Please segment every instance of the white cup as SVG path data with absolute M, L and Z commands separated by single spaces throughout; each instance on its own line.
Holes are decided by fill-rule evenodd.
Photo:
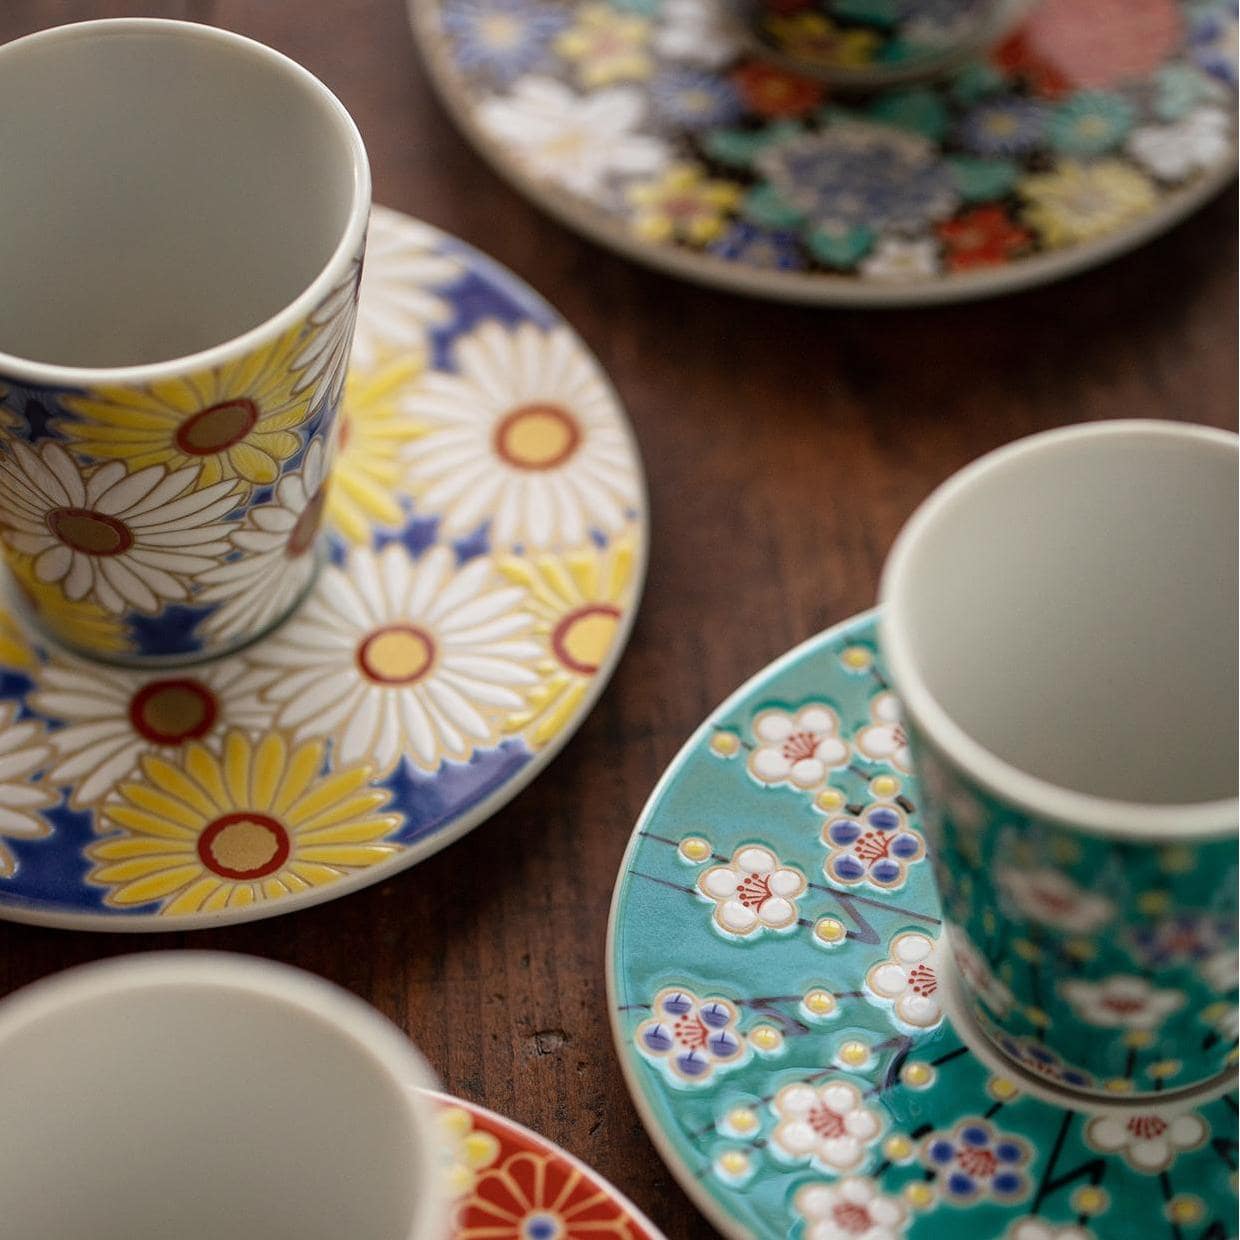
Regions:
M 421 1056 L 395 1027 L 355 997 L 307 973 L 248 957 L 198 951 L 144 954 L 85 966 L 39 982 L 0 1003 L 0 1055 L 6 1081 L 0 1108 L 0 1234 L 22 1240 L 436 1240 L 444 1232 L 445 1215 L 432 1106 L 421 1090 L 435 1084 Z

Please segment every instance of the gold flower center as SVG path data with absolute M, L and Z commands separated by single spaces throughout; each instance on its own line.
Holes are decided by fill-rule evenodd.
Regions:
M 246 397 L 221 402 L 201 410 L 193 415 L 178 427 L 175 437 L 176 446 L 187 455 L 204 456 L 221 452 L 242 440 L 258 421 L 259 412 L 255 403 Z
M 621 613 L 615 606 L 592 604 L 574 610 L 560 620 L 551 637 L 552 650 L 561 664 L 570 670 L 583 675 L 591 675 L 597 671 L 614 640 Z
M 252 880 L 264 877 L 278 870 L 288 859 L 291 849 L 290 837 L 281 823 L 267 815 L 250 811 L 240 811 L 216 819 L 205 828 L 199 837 L 197 847 L 200 860 L 208 870 L 223 877 L 236 880 Z
M 286 554 L 289 559 L 299 558 L 312 548 L 317 539 L 327 498 L 326 483 L 323 483 L 316 491 L 297 520 L 290 534 L 286 547 Z
M 547 404 L 529 404 L 510 411 L 499 423 L 494 432 L 494 448 L 501 459 L 517 468 L 533 471 L 549 470 L 562 464 L 572 456 L 580 445 L 582 436 L 577 421 L 567 412 L 558 406 Z
M 362 673 L 376 683 L 392 685 L 411 685 L 427 674 L 433 665 L 435 654 L 435 643 L 429 634 L 414 625 L 388 625 L 371 632 L 358 646 L 356 658 Z
M 60 541 L 74 550 L 97 556 L 111 556 L 123 553 L 133 545 L 134 537 L 128 526 L 116 518 L 86 509 L 63 506 L 47 514 L 46 520 L 49 530 Z
M 137 692 L 130 701 L 129 716 L 131 724 L 137 733 L 153 743 L 165 745 L 179 744 L 186 740 L 200 738 L 208 732 L 217 718 L 217 704 L 213 694 L 198 681 L 191 679 L 164 679 L 150 682 Z

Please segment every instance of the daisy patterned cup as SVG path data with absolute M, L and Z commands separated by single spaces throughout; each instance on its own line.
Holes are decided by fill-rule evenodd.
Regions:
M 1227 432 L 1166 422 L 1114 422 L 1078 426 L 1031 437 L 982 458 L 940 487 L 910 519 L 883 571 L 880 640 L 904 717 L 896 736 L 885 705 L 866 732 L 896 765 L 905 754 L 920 776 L 923 820 L 948 927 L 935 968 L 935 1001 L 981 1058 L 1028 1089 L 1080 1109 L 1158 1115 L 1141 1129 L 1175 1131 L 1175 1107 L 1234 1088 L 1236 1059 L 1237 437 Z M 1124 1125 L 1097 1129 L 1119 1141 Z
M 207 659 L 251 641 L 287 616 L 312 583 L 356 307 L 370 199 L 369 169 L 361 137 L 341 103 L 310 73 L 273 50 L 223 30 L 182 22 L 126 18 L 58 27 L 0 47 L 0 149 L 27 173 L 0 185 L 0 264 L 9 294 L 0 302 L 0 541 L 14 593 L 41 627 L 82 654 L 137 666 Z M 120 622 L 121 642 L 110 627 L 106 646 L 81 618 L 100 609 Z
M 6 1103 L 21 1122 L 0 1124 L 0 1178 L 5 1236 L 212 1240 L 222 1236 L 338 1240 L 440 1240 L 447 1235 L 447 1185 L 435 1105 L 427 1093 L 436 1084 L 422 1056 L 396 1027 L 350 993 L 299 970 L 242 955 L 197 951 L 146 953 L 90 964 L 38 982 L 0 1002 L 0 1053 L 16 1077 L 8 1082 Z

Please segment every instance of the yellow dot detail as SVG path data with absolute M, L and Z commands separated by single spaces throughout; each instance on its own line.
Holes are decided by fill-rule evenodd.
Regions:
M 846 936 L 846 929 L 842 922 L 834 918 L 826 917 L 821 919 L 815 924 L 814 931 L 817 938 L 822 942 L 833 945 L 843 942 Z
M 934 1069 L 928 1064 L 920 1062 L 906 1063 L 901 1072 L 901 1078 L 904 1084 L 913 1088 L 926 1088 L 932 1084 L 936 1075 Z
M 744 1107 L 737 1107 L 730 1111 L 726 1118 L 726 1124 L 732 1131 L 742 1134 L 747 1134 L 756 1130 L 759 1125 L 759 1119 L 757 1114 L 752 1108 Z
M 891 799 L 900 792 L 900 781 L 889 775 L 881 775 L 872 780 L 870 786 L 872 794 L 879 799 Z
M 1146 1069 L 1147 1075 L 1153 1079 L 1160 1080 L 1168 1079 L 1178 1075 L 1182 1068 L 1181 1061 L 1174 1059 L 1167 1059 L 1150 1064 Z
M 1160 851 L 1160 861 L 1163 871 L 1169 873 L 1184 873 L 1192 869 L 1194 864 L 1194 854 L 1192 850 L 1183 846 L 1169 846 Z
M 845 798 L 839 791 L 833 788 L 826 788 L 818 794 L 815 801 L 817 808 L 826 812 L 833 812 L 842 808 L 845 803 Z
M 1170 898 L 1168 892 L 1155 890 L 1142 893 L 1138 898 L 1137 904 L 1141 912 L 1149 916 L 1158 916 L 1167 912 L 1170 906 Z
M 1240 1061 L 1240 1048 L 1234 1047 L 1227 1053 L 1226 1062 L 1230 1064 L 1234 1064 Z
M 1018 1096 L 1019 1090 L 1015 1083 L 1006 1077 L 992 1077 L 988 1083 L 987 1087 L 991 1096 L 1000 1101 L 1008 1101 Z
M 1105 1089 L 1109 1092 L 1119 1094 L 1131 1092 L 1132 1088 L 1132 1082 L 1126 1078 L 1111 1078 L 1105 1082 Z
M 1072 863 L 1079 859 L 1080 853 L 1079 845 L 1074 841 L 1065 837 L 1057 837 L 1052 844 L 1051 851 L 1055 859 L 1063 863 Z
M 749 1157 L 742 1151 L 732 1150 L 724 1153 L 717 1159 L 717 1166 L 724 1175 L 730 1177 L 739 1177 L 744 1175 L 748 1172 L 750 1165 Z
M 903 1194 L 907 1202 L 915 1209 L 927 1209 L 935 1203 L 935 1192 L 927 1183 L 911 1183 L 904 1188 Z
M 1084 961 L 1092 959 L 1096 954 L 1096 947 L 1086 939 L 1070 939 L 1065 945 L 1066 951 L 1075 959 Z
M 983 911 L 982 923 L 984 931 L 989 935 L 995 935 L 997 928 L 997 918 L 992 910 L 988 909 Z
M 1229 1011 L 1229 1005 L 1223 1002 L 1215 1002 L 1202 1009 L 1201 1014 L 1201 1018 L 1208 1023 L 1214 1023 L 1222 1019 L 1225 1014 Z
M 865 670 L 869 668 L 874 660 L 871 650 L 861 646 L 853 646 L 845 649 L 840 656 L 841 662 L 848 668 L 852 670 Z
M 1040 962 L 1042 957 L 1042 951 L 1037 945 L 1025 939 L 1018 939 L 1012 944 L 1016 954 L 1026 961 L 1032 963 Z
M 711 847 L 708 841 L 700 837 L 687 837 L 679 843 L 678 851 L 685 860 L 695 864 L 707 860 L 711 855 Z
M 868 1061 L 871 1053 L 868 1045 L 860 1041 L 848 1041 L 841 1046 L 838 1055 L 839 1060 L 849 1067 L 860 1067 Z
M 472 1119 L 468 1112 L 458 1107 L 449 1107 L 439 1112 L 438 1123 L 445 1136 L 458 1140 L 466 1136 L 472 1127 Z
M 783 1042 L 783 1037 L 774 1027 L 767 1025 L 759 1025 L 750 1031 L 748 1036 L 751 1044 L 760 1051 L 770 1052 L 779 1048 Z
M 1127 1047 L 1135 1049 L 1145 1049 L 1154 1042 L 1154 1035 L 1150 1030 L 1134 1029 L 1128 1031 L 1124 1034 L 1123 1041 Z
M 1042 1010 L 1032 1006 L 1024 1008 L 1024 1013 L 1029 1022 L 1036 1027 L 1044 1029 L 1049 1028 L 1052 1022 L 1048 1014 Z
M 718 756 L 729 758 L 735 756 L 739 751 L 741 746 L 739 738 L 733 733 L 725 731 L 718 731 L 712 737 L 710 743 L 711 750 Z
M 469 1134 L 462 1143 L 462 1147 L 466 1163 L 472 1169 L 477 1170 L 489 1166 L 500 1154 L 499 1140 L 489 1132 L 476 1131 Z
M 887 1139 L 882 1148 L 885 1157 L 894 1162 L 899 1162 L 911 1157 L 913 1150 L 912 1142 L 906 1136 L 898 1134 Z
M 1187 1194 L 1181 1194 L 1174 1197 L 1167 1203 L 1166 1212 L 1169 1219 L 1178 1224 L 1189 1224 L 1198 1222 L 1204 1217 L 1205 1211 L 1203 1202 L 1197 1197 Z
M 1072 1195 L 1070 1200 L 1072 1209 L 1079 1214 L 1094 1215 L 1104 1212 L 1109 1204 L 1109 1197 L 1105 1190 L 1096 1186 L 1085 1186 L 1076 1190 Z
M 815 1016 L 827 1016 L 834 1012 L 837 1006 L 835 998 L 830 992 L 820 989 L 810 990 L 804 997 L 803 1002 L 808 1012 Z

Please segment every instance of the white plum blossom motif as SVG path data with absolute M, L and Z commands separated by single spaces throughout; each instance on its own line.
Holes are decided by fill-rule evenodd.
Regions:
M 45 441 L 38 453 L 21 441 L 9 441 L 9 456 L 0 458 L 0 531 L 13 549 L 35 557 L 34 573 L 41 583 L 59 582 L 69 600 L 92 599 L 116 615 L 130 608 L 153 614 L 166 602 L 186 601 L 191 593 L 187 581 L 215 567 L 231 547 L 226 538 L 230 527 L 217 522 L 237 504 L 234 478 L 194 490 L 201 467 L 192 466 L 169 473 L 159 464 L 129 474 L 121 461 L 107 462 L 84 477 L 66 451 L 53 441 Z
M 890 942 L 888 958 L 871 967 L 866 976 L 866 986 L 874 994 L 883 999 L 892 1001 L 896 1016 L 909 1025 L 919 1028 L 931 1028 L 942 1020 L 942 1010 L 938 993 L 940 964 L 937 942 L 920 932 L 907 931 L 896 934 Z
M 1008 866 L 999 868 L 996 875 L 999 884 L 1008 897 L 1024 915 L 1055 930 L 1070 934 L 1085 935 L 1093 933 L 1112 920 L 1116 912 L 1111 901 L 1102 895 L 1085 891 L 1063 873 L 1047 868 L 1024 870 Z
M 1094 1233 L 1075 1224 L 1055 1224 L 1036 1216 L 1028 1216 L 1012 1223 L 1004 1234 L 1003 1240 L 1095 1240 Z
M 1086 1023 L 1101 1028 L 1154 1029 L 1185 1003 L 1185 995 L 1177 990 L 1156 988 L 1144 977 L 1133 975 L 1112 975 L 1099 982 L 1091 982 L 1081 979 L 1070 979 L 1061 983 L 1060 990 L 1080 1019 Z
M 202 590 L 196 601 L 206 604 L 221 604 L 202 622 L 202 631 L 223 639 L 262 633 L 286 614 L 309 585 L 316 566 L 315 550 L 327 497 L 327 476 L 323 439 L 316 438 L 305 454 L 301 470 L 283 475 L 275 486 L 271 502 L 249 508 L 243 523 L 231 532 L 231 543 L 244 555 L 201 574 Z
M 45 765 L 52 753 L 42 724 L 36 720 L 17 721 L 17 703 L 0 701 L 0 878 L 12 877 L 17 867 L 16 859 L 3 838 L 37 839 L 49 835 L 53 827 L 37 812 L 55 804 L 59 798 L 58 792 L 34 781 L 32 777 Z
M 532 75 L 518 81 L 509 95 L 485 99 L 477 113 L 483 127 L 535 176 L 589 199 L 601 199 L 611 177 L 650 176 L 660 171 L 670 159 L 670 150 L 662 140 L 638 130 L 648 109 L 644 95 L 632 86 L 617 86 L 580 96 L 561 81 Z
M 773 851 L 758 845 L 747 845 L 737 848 L 729 864 L 713 866 L 698 875 L 697 885 L 701 893 L 715 903 L 714 920 L 721 929 L 729 934 L 745 936 L 761 929 L 782 930 L 796 925 L 798 916 L 796 900 L 806 889 L 807 883 L 804 875 L 797 870 L 782 866 Z
M 811 1159 L 825 1171 L 839 1173 L 854 1170 L 861 1164 L 882 1128 L 878 1113 L 864 1106 L 860 1089 L 847 1081 L 832 1081 L 818 1086 L 803 1082 L 791 1084 L 779 1090 L 771 1104 L 778 1121 L 770 1140 L 777 1150 L 792 1159 Z
M 396 353 L 426 352 L 429 331 L 447 323 L 454 313 L 451 303 L 435 291 L 456 281 L 464 270 L 461 260 L 440 251 L 442 236 L 430 227 L 387 208 L 372 206 L 366 254 L 358 296 L 357 314 L 349 365 L 355 373 L 369 371 Z
M 963 930 L 957 927 L 949 927 L 949 940 L 953 959 L 961 977 L 969 988 L 995 1016 L 1001 1019 L 1008 1013 L 1014 1001 L 1013 993 L 994 973 L 986 959 Z
M 297 394 L 313 386 L 314 392 L 309 408 L 316 409 L 324 400 L 333 409 L 338 406 L 345 378 L 356 315 L 359 286 L 362 273 L 362 257 L 360 253 L 353 258 L 345 275 L 310 315 L 307 321 L 310 332 L 308 339 L 293 362 L 293 369 L 301 371 L 292 390 Z
M 1085 1140 L 1092 1148 L 1105 1153 L 1119 1153 L 1133 1170 L 1146 1174 L 1157 1174 L 1169 1169 L 1179 1154 L 1198 1148 L 1207 1140 L 1210 1128 L 1199 1114 L 1192 1112 L 1176 1116 L 1151 1113 L 1131 1115 L 1121 1114 L 1100 1115 L 1090 1120 L 1085 1129 Z
M 491 559 L 479 556 L 458 569 L 453 552 L 439 544 L 414 563 L 402 545 L 390 544 L 378 552 L 354 550 L 344 567 L 327 566 L 312 594 L 290 621 L 247 653 L 252 673 L 246 684 L 276 708 L 276 726 L 293 730 L 295 741 L 333 736 L 336 761 L 344 766 L 366 761 L 385 774 L 405 756 L 424 770 L 437 770 L 444 757 L 465 761 L 478 746 L 497 743 L 507 714 L 524 706 L 524 693 L 538 681 L 532 666 L 543 651 L 529 636 L 533 620 L 523 609 L 525 590 L 498 583 Z
M 908 1208 L 900 1199 L 881 1194 L 870 1177 L 846 1176 L 832 1183 L 811 1183 L 799 1189 L 794 1199 L 794 1208 L 804 1221 L 803 1240 L 897 1240 L 906 1233 L 910 1220 Z
M 874 251 L 859 263 L 860 274 L 866 279 L 893 282 L 928 279 L 936 275 L 939 268 L 938 242 L 932 238 L 910 239 L 890 237 L 878 240 Z
M 1205 171 L 1231 158 L 1232 144 L 1231 123 L 1225 111 L 1212 107 L 1200 107 L 1176 123 L 1138 128 L 1129 136 L 1127 147 L 1130 154 L 1154 175 L 1168 182 L 1178 182 L 1199 171 Z
M 855 738 L 855 744 L 862 754 L 873 761 L 888 762 L 904 773 L 913 770 L 907 735 L 900 718 L 900 704 L 894 694 L 888 691 L 880 694 L 871 702 L 870 709 L 873 722 L 858 732 Z
M 707 0 L 665 0 L 659 26 L 653 38 L 654 49 L 663 57 L 696 65 L 706 69 L 719 68 L 740 52 L 741 38 L 734 26 L 727 7 Z
M 753 729 L 756 744 L 748 759 L 748 769 L 755 778 L 766 784 L 789 784 L 803 790 L 811 790 L 825 782 L 830 771 L 847 764 L 850 752 L 848 744 L 840 738 L 838 716 L 828 707 L 811 702 L 793 714 L 779 709 L 765 710 L 754 718 Z
M 1206 983 L 1216 992 L 1226 992 L 1236 988 L 1240 971 L 1240 953 L 1234 948 L 1223 948 L 1211 954 L 1201 963 L 1199 971 Z

